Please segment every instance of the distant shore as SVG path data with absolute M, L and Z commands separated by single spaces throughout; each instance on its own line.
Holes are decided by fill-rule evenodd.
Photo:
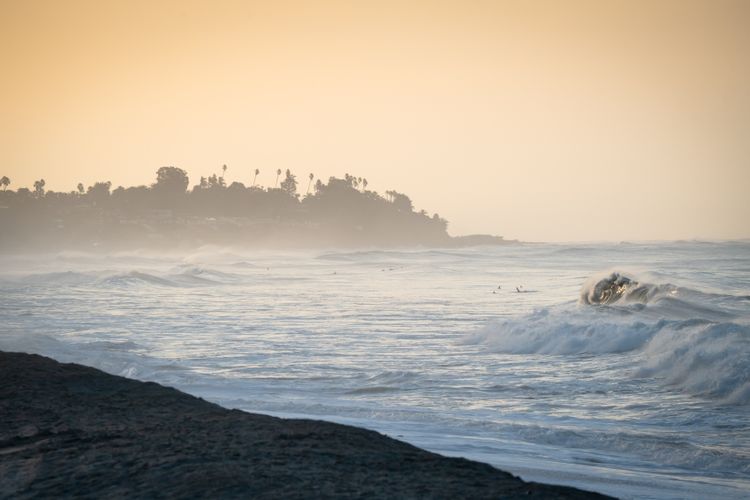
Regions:
M 226 181 L 223 174 L 204 177 L 190 190 L 187 171 L 171 166 L 157 169 L 155 183 L 150 186 L 118 187 L 111 191 L 112 182 L 98 182 L 86 189 L 80 184 L 71 192 L 46 191 L 44 178 L 34 183 L 34 192 L 27 188 L 7 190 L 12 180 L 4 176 L 0 193 L 0 221 L 4 237 L 0 241 L 0 252 L 37 251 L 52 248 L 83 251 L 155 249 L 160 250 L 188 249 L 209 245 L 273 249 L 337 247 L 343 248 L 384 247 L 447 247 L 508 244 L 501 236 L 477 235 L 453 237 L 448 234 L 448 221 L 437 214 L 415 209 L 410 197 L 393 189 L 382 194 L 367 189 L 368 180 L 347 174 L 342 178 L 330 177 L 326 183 L 319 179 L 312 185 L 313 175 L 309 176 L 305 193 L 298 192 L 298 178 L 288 170 L 283 181 L 278 185 L 281 169 L 277 173 L 277 186 L 269 188 Z
M 527 482 L 488 465 L 459 458 L 447 458 L 368 430 L 315 420 L 289 420 L 226 409 L 174 389 L 110 375 L 95 369 L 74 364 L 63 364 L 38 355 L 0 352 L 0 497 L 125 497 L 215 498 L 219 497 L 270 498 L 515 498 L 590 499 L 607 497 L 573 488 Z

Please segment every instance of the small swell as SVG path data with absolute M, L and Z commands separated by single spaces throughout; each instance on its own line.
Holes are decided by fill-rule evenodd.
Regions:
M 146 273 L 137 271 L 131 271 L 131 272 L 113 275 L 102 279 L 99 283 L 107 285 L 119 287 L 136 286 L 145 284 L 168 287 L 175 287 L 180 285 L 170 280 Z

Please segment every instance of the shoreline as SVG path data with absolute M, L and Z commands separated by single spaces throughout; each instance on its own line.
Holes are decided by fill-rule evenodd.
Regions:
M 569 487 L 527 482 L 489 465 L 460 458 L 444 457 L 366 429 L 316 420 L 280 418 L 227 409 L 157 383 L 135 381 L 76 364 L 63 364 L 40 355 L 0 352 L 0 430 L 0 497 L 141 496 L 198 497 L 257 497 L 478 498 L 609 498 L 602 495 Z

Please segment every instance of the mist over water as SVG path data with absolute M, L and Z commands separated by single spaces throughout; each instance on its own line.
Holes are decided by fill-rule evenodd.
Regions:
M 750 486 L 750 242 L 572 245 L 523 245 L 436 250 L 256 252 L 210 247 L 189 253 L 60 253 L 41 256 L 7 255 L 2 258 L 0 350 L 41 353 L 59 360 L 87 364 L 115 374 L 171 385 L 228 407 L 283 416 L 321 418 L 375 429 L 434 451 L 485 461 L 529 479 L 570 484 L 627 498 L 743 498 Z

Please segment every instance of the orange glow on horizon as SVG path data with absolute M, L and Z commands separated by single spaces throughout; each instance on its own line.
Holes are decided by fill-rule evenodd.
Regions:
M 3 64 L 0 95 L 0 174 L 12 178 L 11 190 L 45 177 L 48 189 L 70 191 L 78 184 L 111 179 L 114 185 L 150 184 L 159 166 L 176 165 L 190 172 L 191 184 L 228 164 L 228 179 L 251 183 L 255 168 L 260 168 L 259 184 L 272 185 L 276 168 L 325 178 L 347 172 L 366 177 L 375 190 L 396 189 L 413 197 L 416 206 L 448 218 L 452 234 L 482 232 L 529 240 L 750 238 L 750 29 L 750 1 L 508 1 L 362 2 L 128 1 L 7 1 L 0 2 L 0 48 Z

